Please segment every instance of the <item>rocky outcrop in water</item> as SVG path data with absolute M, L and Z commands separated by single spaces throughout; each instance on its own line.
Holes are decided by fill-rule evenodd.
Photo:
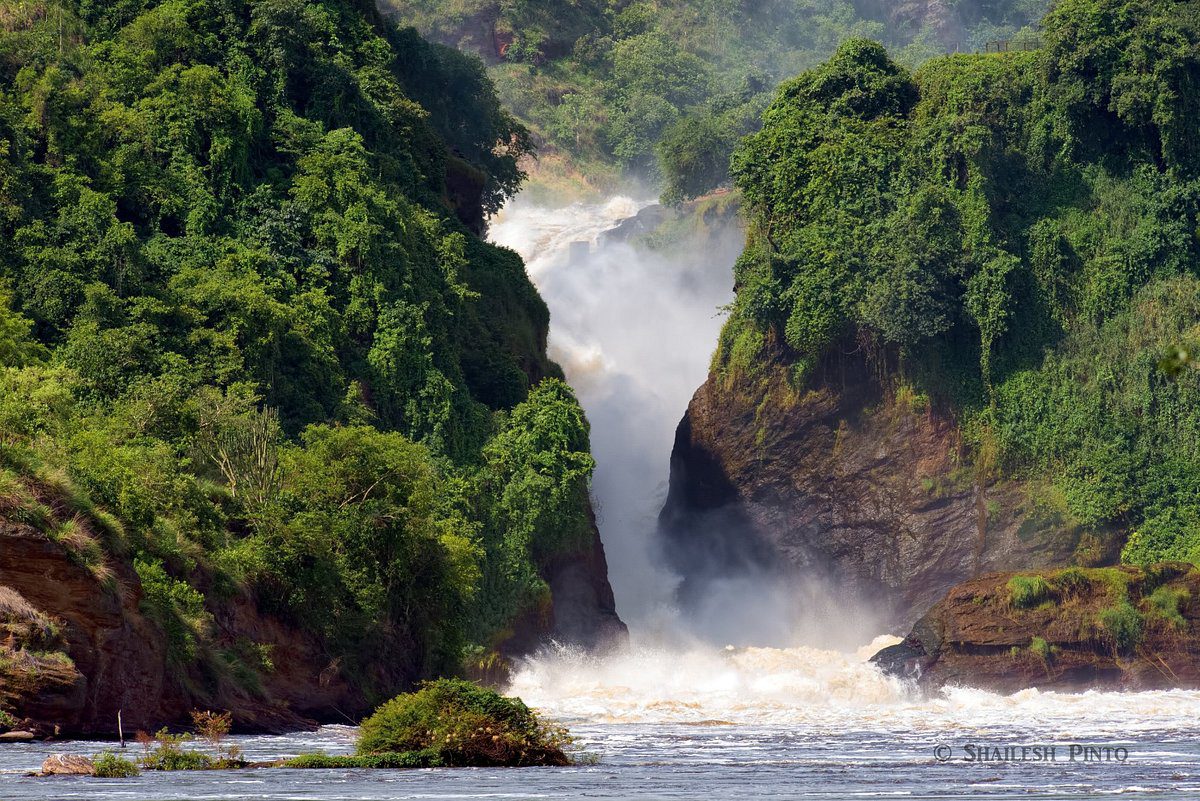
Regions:
M 786 366 L 765 365 L 755 377 L 727 378 L 712 376 L 695 394 L 677 432 L 672 458 L 669 494 L 660 521 L 667 559 L 684 578 L 679 595 L 684 606 L 699 604 L 716 581 L 765 571 L 788 580 L 822 575 L 847 598 L 871 604 L 883 623 L 903 632 L 954 584 L 985 572 L 1113 561 L 1117 545 L 1071 529 L 1030 499 L 1028 488 L 965 465 L 955 419 L 880 379 L 888 372 L 854 355 L 829 362 L 808 390 L 792 390 Z
M 1073 568 L 1053 572 L 988 574 L 955 586 L 915 626 L 903 642 L 879 652 L 873 660 L 891 674 L 914 679 L 928 690 L 951 684 L 1009 692 L 1031 687 L 1061 690 L 1089 688 L 1140 690 L 1200 686 L 1200 571 L 1187 564 L 1164 564 L 1144 570 L 1130 567 L 1085 570 Z
M 501 653 L 510 658 L 528 654 L 549 641 L 576 645 L 591 650 L 603 650 L 628 642 L 628 629 L 616 612 L 615 599 L 608 577 L 607 559 L 593 511 L 589 506 L 588 514 L 591 521 L 592 538 L 590 548 L 559 555 L 543 568 L 543 577 L 551 588 L 552 605 L 542 613 L 535 610 L 515 623 L 512 636 L 501 645 Z

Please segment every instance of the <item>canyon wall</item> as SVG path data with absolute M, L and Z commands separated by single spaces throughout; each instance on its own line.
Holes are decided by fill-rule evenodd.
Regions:
M 697 603 L 714 581 L 765 571 L 799 583 L 820 578 L 841 597 L 870 605 L 887 628 L 903 632 L 954 584 L 987 571 L 1053 566 L 1081 561 L 1098 564 L 1116 559 L 1115 547 L 1092 535 L 1084 535 L 1041 511 L 1021 482 L 996 480 L 965 462 L 955 419 L 919 399 L 888 387 L 864 361 L 852 358 L 830 368 L 814 388 L 796 391 L 789 386 L 786 366 L 768 367 L 760 378 L 725 382 L 713 376 L 696 392 L 677 431 L 671 463 L 670 491 L 660 522 L 671 565 L 684 577 L 679 596 L 685 607 Z

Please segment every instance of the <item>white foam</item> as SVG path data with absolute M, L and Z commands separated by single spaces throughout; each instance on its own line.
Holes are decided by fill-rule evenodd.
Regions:
M 994 728 L 1026 727 L 1052 735 L 1078 739 L 1152 731 L 1193 730 L 1200 715 L 1200 692 L 1187 690 L 1065 693 L 1028 689 L 1009 695 L 962 687 L 950 687 L 928 698 L 900 680 L 885 675 L 867 660 L 888 638 L 882 638 L 852 654 L 806 647 L 721 649 L 698 645 L 685 648 L 632 647 L 598 658 L 567 648 L 552 649 L 522 663 L 513 676 L 510 691 L 554 718 L 579 722 L 689 724 L 716 723 L 881 729 L 903 731 L 959 730 L 984 732 Z

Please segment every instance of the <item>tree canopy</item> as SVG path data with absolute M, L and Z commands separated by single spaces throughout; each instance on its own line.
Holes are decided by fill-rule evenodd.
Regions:
M 945 4 L 905 4 L 840 0 L 539 0 L 388 0 L 383 4 L 395 18 L 411 22 L 434 39 L 479 54 L 488 60 L 505 104 L 544 142 L 543 155 L 564 154 L 591 176 L 631 175 L 661 182 L 667 202 L 690 199 L 729 181 L 728 162 L 737 139 L 757 129 L 760 113 L 771 100 L 771 87 L 830 56 L 841 42 L 858 37 L 880 39 L 909 66 L 941 53 L 983 49 L 989 41 L 1031 35 L 1048 4 L 1043 0 L 964 1 Z

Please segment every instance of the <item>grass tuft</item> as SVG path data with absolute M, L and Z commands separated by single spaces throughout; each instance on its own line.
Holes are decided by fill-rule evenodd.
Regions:
M 1047 602 L 1052 602 L 1056 596 L 1050 584 L 1042 576 L 1015 576 L 1008 581 L 1006 586 L 1009 592 L 1009 601 L 1013 607 L 1021 609 L 1030 609 Z
M 1182 613 L 1181 608 L 1187 601 L 1190 596 L 1187 590 L 1160 586 L 1144 600 L 1147 608 L 1147 617 L 1152 620 L 1160 621 L 1168 627 L 1180 631 L 1185 630 L 1188 624 L 1186 619 Z
M 1144 619 L 1140 612 L 1126 599 L 1116 605 L 1101 611 L 1097 617 L 1100 625 L 1118 651 L 1129 652 L 1141 641 L 1144 629 Z

